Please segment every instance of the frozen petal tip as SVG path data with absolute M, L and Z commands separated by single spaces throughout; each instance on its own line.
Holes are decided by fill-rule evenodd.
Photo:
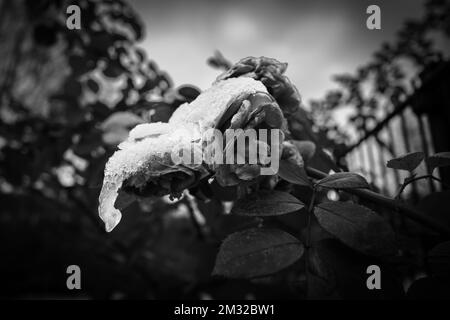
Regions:
M 102 220 L 105 224 L 105 228 L 107 232 L 110 232 L 117 226 L 121 219 L 121 212 L 114 207 L 115 202 L 118 196 L 118 192 L 121 186 L 121 182 L 119 183 L 115 183 L 107 180 L 107 177 L 106 177 L 100 193 L 99 200 L 99 215 Z

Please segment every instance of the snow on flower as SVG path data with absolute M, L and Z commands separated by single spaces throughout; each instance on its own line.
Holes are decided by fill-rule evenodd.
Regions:
M 171 151 L 192 148 L 201 143 L 199 138 L 206 130 L 228 124 L 236 126 L 242 125 L 255 126 L 266 123 L 271 127 L 280 127 L 282 116 L 281 110 L 268 93 L 266 87 L 259 81 L 246 77 L 240 77 L 216 81 L 212 87 L 202 93 L 193 101 L 180 106 L 174 113 L 168 123 L 154 123 L 140 124 L 130 131 L 128 138 L 119 145 L 119 150 L 115 152 L 106 164 L 103 184 L 99 199 L 99 215 L 104 222 L 107 231 L 111 231 L 120 221 L 122 213 L 114 206 L 120 189 L 142 196 L 161 196 L 167 194 L 179 196 L 183 190 L 194 185 L 210 174 L 204 164 L 175 164 L 171 158 Z M 245 172 L 241 175 L 247 177 L 245 171 L 240 168 L 236 172 Z M 263 121 L 270 118 L 274 120 Z

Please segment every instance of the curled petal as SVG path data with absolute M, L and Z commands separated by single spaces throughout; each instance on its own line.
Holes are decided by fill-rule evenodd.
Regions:
M 282 144 L 282 152 L 281 159 L 286 160 L 298 166 L 302 167 L 304 166 L 304 162 L 303 158 L 298 149 L 295 145 L 295 141 L 288 140 L 290 141 L 284 141 Z
M 103 184 L 99 199 L 99 215 L 104 222 L 107 231 L 111 231 L 120 221 L 121 213 L 114 206 L 120 189 L 135 190 L 135 194 L 143 193 L 147 190 L 155 190 L 155 195 L 163 195 L 160 191 L 177 195 L 180 191 L 179 186 L 185 188 L 208 173 L 201 163 L 194 163 L 187 167 L 174 163 L 172 159 L 172 152 L 176 150 L 191 149 L 198 134 L 195 127 L 185 126 L 174 126 L 167 124 L 157 124 L 151 125 L 142 125 L 134 129 L 127 140 L 120 145 L 120 150 L 116 151 L 106 164 Z
M 276 100 L 285 115 L 291 114 L 297 111 L 301 104 L 301 98 L 297 89 L 284 74 L 287 67 L 287 63 L 282 63 L 275 59 L 264 57 L 247 57 L 239 61 L 228 70 L 222 74 L 217 79 L 218 82 L 226 79 L 242 77 L 248 77 L 262 82 L 269 92 Z

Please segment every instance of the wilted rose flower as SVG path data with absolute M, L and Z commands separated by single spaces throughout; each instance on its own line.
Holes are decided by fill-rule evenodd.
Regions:
M 270 166 L 270 163 L 252 162 L 248 152 L 253 148 L 258 154 L 258 159 L 271 155 L 274 157 L 279 157 L 281 144 L 284 138 L 282 130 L 285 121 L 282 113 L 278 105 L 275 101 L 266 91 L 266 90 L 253 93 L 243 93 L 233 101 L 224 114 L 215 123 L 215 129 L 219 130 L 223 135 L 223 150 L 222 154 L 224 158 L 222 162 L 209 165 L 209 169 L 215 172 L 215 177 L 219 184 L 223 186 L 231 186 L 236 185 L 244 181 L 251 181 L 261 175 L 261 168 Z M 242 158 L 244 163 L 227 163 L 225 158 L 231 155 L 232 159 Z M 245 154 L 239 154 L 239 146 L 243 145 L 242 140 L 245 144 Z M 274 146 L 279 149 L 276 153 L 271 150 L 269 146 Z M 266 136 L 260 134 L 260 129 L 266 129 Z M 277 141 L 272 142 L 272 136 L 276 137 Z M 273 129 L 278 129 L 281 131 L 270 131 Z
M 174 151 L 202 148 L 202 138 L 206 131 L 212 128 L 223 130 L 230 128 L 244 129 L 249 128 L 281 128 L 284 120 L 280 109 L 263 84 L 251 78 L 244 77 L 216 81 L 213 86 L 201 94 L 192 102 L 181 105 L 173 114 L 168 123 L 160 123 L 140 124 L 130 131 L 128 139 L 120 144 L 119 148 L 109 160 L 106 166 L 103 185 L 99 199 L 99 215 L 105 223 L 106 231 L 111 231 L 119 222 L 122 214 L 114 206 L 120 190 L 142 196 L 159 196 L 167 194 L 179 196 L 182 190 L 194 186 L 202 178 L 215 173 L 218 181 L 227 185 L 228 177 L 234 175 L 237 180 L 251 180 L 259 175 L 258 166 L 252 165 L 242 165 L 232 166 L 225 169 L 227 165 L 215 165 L 209 166 L 203 163 L 175 163 L 171 156 Z M 282 134 L 278 139 L 283 140 Z
M 247 181 L 254 181 L 268 169 L 271 174 L 276 174 L 279 157 L 299 165 L 303 165 L 302 158 L 290 142 L 284 142 L 285 133 L 289 135 L 286 118 L 300 110 L 301 100 L 297 90 L 284 75 L 287 65 L 274 59 L 250 57 L 243 59 L 217 78 L 212 87 L 202 93 L 189 103 L 185 103 L 178 107 L 167 123 L 150 123 L 137 125 L 106 164 L 103 186 L 99 198 L 99 214 L 105 223 L 107 231 L 111 231 L 120 221 L 121 213 L 114 206 L 120 191 L 146 197 L 163 195 L 180 196 L 183 190 L 194 186 L 202 179 L 212 176 L 223 186 L 232 186 Z M 231 154 L 233 159 L 242 160 L 231 163 L 225 159 L 221 162 L 212 162 L 204 161 L 204 141 L 210 142 L 208 134 L 211 130 L 221 133 L 219 141 L 215 140 L 215 151 L 220 146 L 221 156 L 226 157 Z M 186 150 L 194 155 L 198 152 L 203 155 L 200 161 L 186 162 L 174 161 L 173 155 L 179 153 L 185 154 Z M 245 144 L 244 153 L 235 147 L 240 142 Z M 254 149 L 258 154 L 258 161 L 251 161 Z M 229 131 L 234 130 L 231 140 L 227 140 Z

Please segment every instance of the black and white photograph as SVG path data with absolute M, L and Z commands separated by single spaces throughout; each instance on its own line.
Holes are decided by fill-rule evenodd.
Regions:
M 256 319 L 281 317 L 284 300 L 292 305 L 313 300 L 450 300 L 450 0 L 228 0 L 0 0 L 0 300 L 138 300 L 171 302 L 158 307 L 171 319 L 194 319 L 242 316 Z

